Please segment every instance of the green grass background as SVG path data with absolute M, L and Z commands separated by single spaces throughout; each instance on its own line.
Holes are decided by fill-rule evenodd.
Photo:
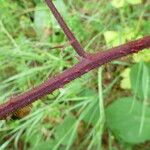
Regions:
M 133 96 L 137 93 L 132 93 L 128 73 L 121 74 L 126 68 L 130 69 L 133 64 L 137 64 L 142 61 L 150 62 L 150 52 L 146 50 L 137 55 L 131 56 L 114 61 L 86 74 L 51 94 L 34 103 L 30 114 L 22 119 L 16 120 L 9 118 L 0 122 L 0 150 L 14 149 L 35 150 L 41 149 L 48 150 L 54 149 L 63 150 L 85 149 L 90 150 L 122 150 L 131 149 L 136 150 L 141 149 L 146 150 L 148 142 L 144 143 L 130 144 L 119 138 L 107 127 L 106 122 L 107 118 L 105 114 L 106 107 L 118 98 L 125 96 Z M 0 0 L 0 102 L 2 103 L 12 96 L 38 85 L 48 78 L 53 76 L 74 65 L 78 61 L 76 57 L 77 55 L 68 43 L 64 34 L 43 0 L 34 0 L 30 1 L 20 0 Z M 124 1 L 110 0 L 54 0 L 55 4 L 67 23 L 83 46 L 86 51 L 93 53 L 105 50 L 110 47 L 118 45 L 141 37 L 150 33 L 150 2 L 147 0 L 130 0 Z M 60 45 L 65 45 L 64 49 L 52 48 Z

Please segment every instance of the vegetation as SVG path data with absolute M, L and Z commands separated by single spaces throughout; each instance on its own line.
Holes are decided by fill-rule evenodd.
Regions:
M 126 150 L 131 149 L 136 150 L 141 149 L 145 150 L 150 148 L 150 128 L 149 124 L 150 120 L 149 116 L 150 114 L 149 102 L 150 96 L 150 52 L 148 49 L 137 54 L 114 61 L 104 66 L 77 79 L 66 86 L 45 97 L 26 108 L 32 111 L 25 117 L 19 114 L 23 111 L 17 112 L 5 120 L 0 122 L 0 149 L 43 149 L 47 150 L 52 149 L 90 149 L 102 149 L 117 150 L 121 149 Z M 49 11 L 44 1 L 34 0 L 29 2 L 25 1 L 0 0 L 0 27 L 1 31 L 0 38 L 0 70 L 1 74 L 0 79 L 0 101 L 2 102 L 10 96 L 15 95 L 39 84 L 48 78 L 70 67 L 77 62 L 76 55 L 69 43 L 67 43 L 66 37 L 53 16 Z M 137 0 L 122 0 L 120 1 L 114 0 L 110 2 L 93 0 L 90 1 L 56 0 L 55 4 L 63 16 L 69 26 L 87 51 L 94 53 L 100 49 L 119 45 L 127 41 L 141 37 L 149 33 L 150 23 L 149 18 L 150 2 Z

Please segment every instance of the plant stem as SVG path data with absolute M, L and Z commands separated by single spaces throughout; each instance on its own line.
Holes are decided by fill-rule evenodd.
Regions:
M 90 59 L 84 59 L 82 60 L 71 68 L 66 70 L 62 73 L 61 73 L 56 76 L 49 79 L 40 85 L 18 96 L 13 97 L 9 99 L 9 101 L 5 103 L 0 105 L 0 119 L 2 119 L 18 109 L 22 108 L 32 103 L 38 99 L 48 94 L 53 92 L 53 91 L 62 87 L 66 84 L 88 72 L 91 70 L 111 61 L 122 57 L 131 54 L 135 53 L 145 48 L 149 48 L 150 46 L 150 36 L 146 36 L 142 38 L 122 45 L 117 47 L 115 47 L 103 52 L 98 52 L 97 54 L 93 54 Z
M 98 84 L 99 98 L 99 107 L 100 113 L 99 126 L 99 130 L 98 130 L 99 132 L 98 137 L 100 138 L 99 142 L 100 140 L 100 147 L 102 150 L 102 137 L 105 121 L 105 117 L 104 102 L 103 96 L 102 85 L 102 68 L 101 66 L 98 70 Z
M 69 28 L 60 14 L 53 3 L 52 0 L 46 0 L 46 2 L 51 11 L 55 17 L 59 24 L 63 30 L 68 39 L 70 43 L 74 49 L 78 54 L 80 56 L 86 58 L 88 55 L 84 50 L 80 43 L 78 41 L 75 37 L 74 35 Z

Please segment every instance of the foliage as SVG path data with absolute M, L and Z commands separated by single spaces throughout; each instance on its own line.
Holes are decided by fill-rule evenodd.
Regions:
M 125 142 L 133 144 L 145 142 L 145 141 L 150 139 L 150 133 L 149 135 L 150 129 L 150 125 L 149 127 L 150 119 L 149 117 L 150 113 L 150 107 L 148 106 L 141 106 L 143 105 L 142 102 L 140 102 L 136 100 L 135 101 L 133 97 L 128 97 L 124 98 L 121 98 L 117 100 L 111 105 L 106 109 L 106 113 L 107 123 L 108 127 L 110 128 L 117 138 L 118 138 L 124 141 Z M 132 106 L 133 104 L 133 108 Z

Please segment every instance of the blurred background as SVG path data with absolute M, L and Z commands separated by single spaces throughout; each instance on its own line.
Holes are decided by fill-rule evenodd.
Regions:
M 0 121 L 0 150 L 98 150 L 150 150 L 150 54 L 150 50 L 146 49 L 136 54 L 116 60 L 90 72 L 49 95 L 45 96 L 40 100 L 25 108 L 17 111 L 6 120 Z M 78 62 L 77 55 L 69 44 L 67 39 L 44 1 L 45 0 L 0 0 L 0 103 L 2 103 L 11 97 L 38 85 L 48 78 L 53 76 L 72 66 Z M 104 51 L 108 48 L 122 44 L 131 40 L 134 40 L 144 36 L 150 34 L 150 0 L 55 0 L 54 2 L 59 11 L 73 32 L 87 52 L 94 53 L 98 51 Z

